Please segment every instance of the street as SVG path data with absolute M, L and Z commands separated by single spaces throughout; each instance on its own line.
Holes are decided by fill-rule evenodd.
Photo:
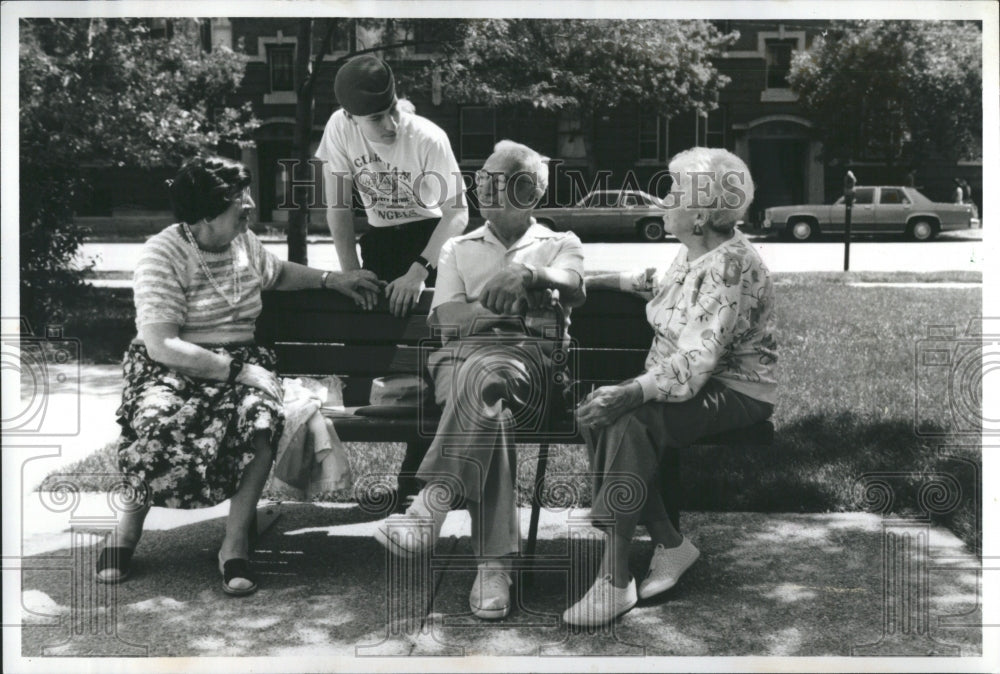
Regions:
M 850 250 L 850 271 L 901 271 L 924 272 L 947 271 L 983 271 L 985 251 L 982 241 L 982 229 L 943 233 L 933 242 L 909 242 L 897 238 L 872 240 L 868 239 L 852 242 Z M 754 242 L 772 272 L 830 272 L 843 270 L 844 243 L 829 239 L 818 242 L 794 243 L 750 235 L 750 239 Z M 595 271 L 606 271 L 665 266 L 673 259 L 679 244 L 675 242 L 648 243 L 614 242 L 584 242 L 587 269 Z M 91 242 L 81 246 L 81 259 L 93 258 L 98 276 L 119 277 L 132 270 L 142 244 L 137 242 L 123 243 Z M 329 239 L 310 237 L 308 252 L 310 266 L 337 271 L 340 267 L 334 247 Z M 287 259 L 287 246 L 282 240 L 267 239 L 265 247 L 282 259 Z

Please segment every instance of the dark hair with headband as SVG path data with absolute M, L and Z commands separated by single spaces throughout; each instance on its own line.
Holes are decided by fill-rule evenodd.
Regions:
M 234 196 L 251 184 L 251 173 L 241 162 L 218 156 L 199 156 L 185 162 L 174 179 L 166 181 L 175 217 L 179 221 L 194 224 L 204 219 L 210 220 L 222 214 L 230 207 Z

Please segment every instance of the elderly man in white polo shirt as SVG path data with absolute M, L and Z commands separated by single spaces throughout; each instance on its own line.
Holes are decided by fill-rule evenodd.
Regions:
M 394 554 L 411 557 L 433 547 L 455 492 L 464 497 L 472 520 L 472 545 L 480 567 L 470 595 L 470 608 L 479 618 L 500 619 L 510 612 L 511 555 L 518 553 L 519 539 L 515 493 L 516 471 L 513 431 L 542 406 L 539 398 L 547 393 L 550 348 L 554 346 L 553 311 L 544 299 L 557 289 L 566 312 L 585 301 L 582 246 L 575 233 L 556 233 L 535 222 L 530 213 L 546 190 L 548 178 L 546 159 L 525 145 L 502 140 L 477 175 L 477 192 L 486 224 L 469 234 L 450 239 L 442 249 L 430 323 L 440 330 L 445 344 L 428 359 L 428 370 L 435 383 L 435 397 L 444 408 L 436 436 L 416 475 L 426 484 L 405 513 L 391 516 L 380 525 L 375 537 Z

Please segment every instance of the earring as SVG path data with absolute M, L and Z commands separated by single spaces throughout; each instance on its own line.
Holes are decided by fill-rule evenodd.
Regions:
M 692 230 L 692 234 L 699 236 L 703 235 L 703 230 L 700 224 L 695 224 Z

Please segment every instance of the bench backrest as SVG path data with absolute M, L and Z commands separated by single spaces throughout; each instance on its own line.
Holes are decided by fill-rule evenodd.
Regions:
M 384 298 L 375 312 L 361 311 L 353 302 L 334 292 L 317 290 L 263 293 L 263 311 L 257 322 L 257 338 L 262 343 L 273 345 L 278 354 L 280 369 L 288 376 L 336 374 L 345 379 L 345 405 L 367 405 L 372 378 L 391 374 L 418 374 L 430 350 L 440 346 L 427 322 L 432 292 L 426 290 L 415 310 L 406 319 L 390 316 Z M 616 291 L 589 291 L 586 303 L 572 311 L 570 334 L 573 340 L 571 368 L 578 385 L 578 392 L 585 393 L 595 386 L 617 382 L 640 373 L 652 339 L 652 332 L 645 318 L 645 303 L 640 297 Z

